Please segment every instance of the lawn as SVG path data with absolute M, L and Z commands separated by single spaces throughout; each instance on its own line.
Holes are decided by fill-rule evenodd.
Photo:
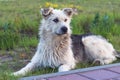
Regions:
M 35 53 L 38 41 L 38 28 L 40 24 L 41 17 L 40 13 L 40 9 L 43 7 L 48 7 L 50 6 L 55 8 L 60 9 L 67 7 L 77 8 L 78 10 L 78 15 L 73 16 L 72 22 L 71 23 L 73 34 L 80 34 L 87 33 L 91 32 L 92 33 L 101 35 L 108 39 L 114 46 L 119 52 L 120 50 L 120 0 L 0 0 L 0 80 L 16 80 L 18 77 L 17 78 L 13 76 L 7 75 L 10 73 L 17 70 L 26 65 L 34 54 Z M 58 69 L 53 69 L 47 68 L 41 70 L 32 72 L 27 75 L 35 75 L 49 73 L 58 71 L 56 70 Z M 75 68 L 83 68 L 88 67 L 93 65 L 85 63 L 81 63 Z M 120 60 L 119 60 L 115 62 L 119 62 Z

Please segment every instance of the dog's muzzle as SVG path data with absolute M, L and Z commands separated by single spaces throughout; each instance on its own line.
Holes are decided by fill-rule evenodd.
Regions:
M 61 27 L 59 31 L 55 33 L 58 35 L 61 35 L 66 34 L 68 30 L 66 26 L 62 26 L 64 27 Z

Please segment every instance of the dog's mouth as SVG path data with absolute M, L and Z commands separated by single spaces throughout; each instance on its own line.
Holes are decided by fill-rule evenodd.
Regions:
M 55 32 L 56 35 L 64 35 L 68 33 L 66 32 L 61 32 L 59 33 Z

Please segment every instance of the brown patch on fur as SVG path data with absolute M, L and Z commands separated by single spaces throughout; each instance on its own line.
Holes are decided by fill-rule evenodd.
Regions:
M 46 8 L 42 9 L 42 14 L 45 18 L 52 14 L 53 8 Z

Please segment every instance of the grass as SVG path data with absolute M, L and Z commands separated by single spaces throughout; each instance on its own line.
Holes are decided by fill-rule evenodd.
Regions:
M 38 41 L 38 28 L 40 24 L 41 17 L 40 12 L 40 8 L 42 7 L 46 7 L 51 6 L 57 8 L 71 7 L 75 7 L 78 8 L 78 15 L 75 15 L 72 20 L 71 24 L 73 32 L 73 34 L 78 34 L 87 33 L 91 32 L 92 33 L 101 35 L 107 38 L 114 46 L 119 52 L 120 50 L 120 45 L 119 47 L 120 41 L 120 11 L 119 9 L 120 5 L 119 0 L 73 0 L 34 0 L 8 0 L 0 0 L 0 51 L 13 51 L 17 49 L 15 48 L 24 48 L 25 50 L 26 55 L 30 55 L 29 52 L 30 50 L 31 52 L 31 48 L 36 48 Z M 4 65 L 0 65 L 0 80 L 16 80 L 17 78 L 12 76 L 6 75 L 6 71 L 8 73 L 12 71 L 14 71 L 17 69 L 6 67 L 10 64 L 6 63 L 2 64 Z M 36 71 L 32 73 L 28 74 L 29 75 L 43 74 L 47 73 L 56 72 L 56 69 L 50 69 L 46 68 L 39 71 Z M 77 68 L 82 68 L 92 66 L 94 66 L 89 64 L 84 64 L 80 63 L 82 64 L 78 64 Z M 25 65 L 25 64 L 18 65 L 18 62 L 16 62 L 14 67 L 19 67 L 19 69 Z M 0 53 L 0 55 L 6 55 L 6 53 Z M 16 61 L 19 59 L 17 58 L 14 60 Z M 12 54 L 14 53 L 10 53 L 14 56 L 16 56 Z M 22 53 L 21 51 L 20 55 Z M 24 59 L 26 58 L 21 58 Z

